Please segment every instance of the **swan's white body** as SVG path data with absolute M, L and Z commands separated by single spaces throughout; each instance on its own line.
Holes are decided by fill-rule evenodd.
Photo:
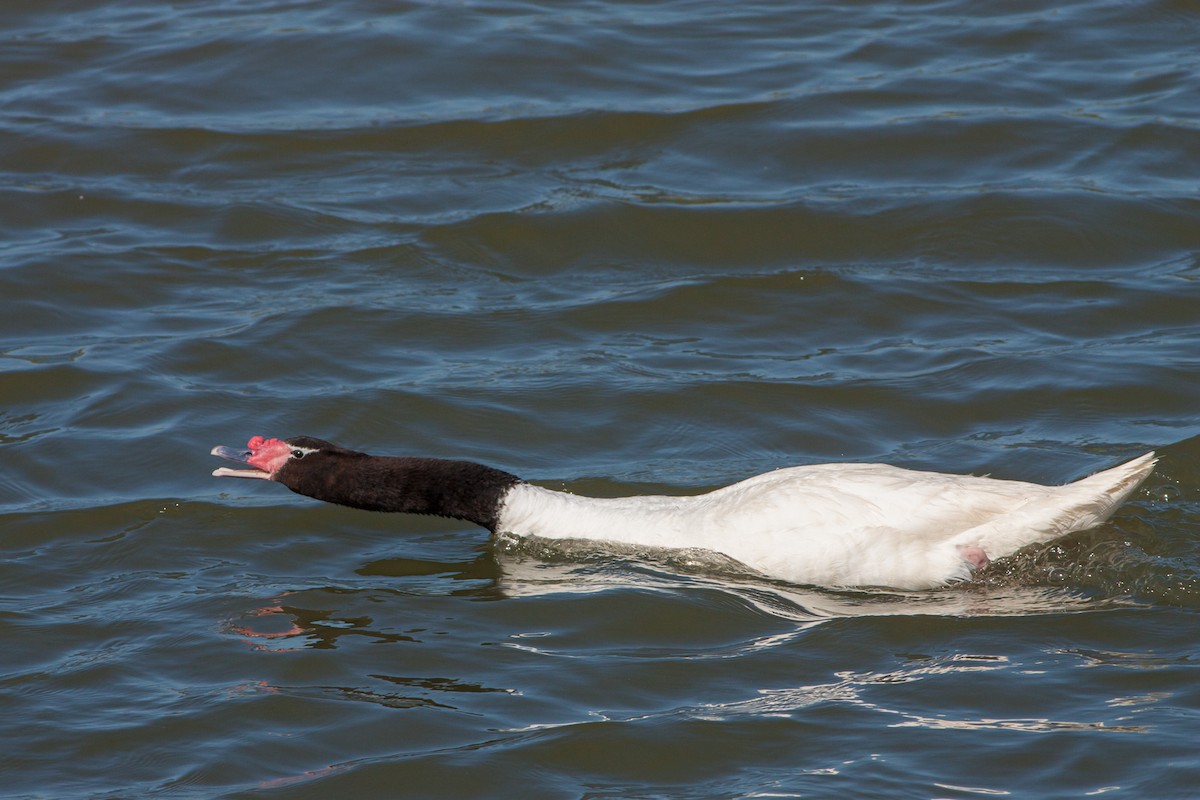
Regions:
M 780 469 L 698 496 L 646 496 L 609 499 L 582 497 L 522 483 L 507 492 L 499 510 L 497 532 L 562 540 L 591 540 L 658 548 L 701 548 L 723 554 L 762 574 L 795 583 L 829 586 L 886 586 L 905 589 L 930 588 L 970 578 L 972 570 L 1034 543 L 1047 541 L 1103 523 L 1151 472 L 1156 459 L 1152 453 L 1065 486 L 1052 487 L 1016 481 L 915 471 L 875 464 L 834 464 Z

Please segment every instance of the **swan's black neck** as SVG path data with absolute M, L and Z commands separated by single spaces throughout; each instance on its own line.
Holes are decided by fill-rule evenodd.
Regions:
M 367 510 L 435 515 L 469 521 L 495 532 L 502 499 L 511 487 L 521 482 L 517 476 L 487 466 L 465 461 L 410 457 L 383 457 L 339 449 L 333 452 L 319 451 L 289 462 L 276 474 L 275 479 L 300 494 L 324 501 Z

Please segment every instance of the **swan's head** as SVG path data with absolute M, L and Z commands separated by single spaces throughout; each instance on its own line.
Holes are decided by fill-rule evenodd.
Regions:
M 213 476 L 279 480 L 288 473 L 296 471 L 296 464 L 306 458 L 321 460 L 313 457 L 319 454 L 331 454 L 342 450 L 329 443 L 312 437 L 302 436 L 286 439 L 266 438 L 262 436 L 253 436 L 244 449 L 222 446 L 213 447 L 210 454 L 232 461 L 248 465 L 250 469 L 237 469 L 221 467 L 213 471 Z

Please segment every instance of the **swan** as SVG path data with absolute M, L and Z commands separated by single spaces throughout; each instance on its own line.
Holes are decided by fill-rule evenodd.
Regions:
M 701 495 L 592 498 L 536 486 L 502 470 L 469 461 L 369 455 L 305 435 L 283 439 L 254 436 L 243 449 L 217 445 L 210 453 L 249 468 L 218 467 L 213 476 L 273 480 L 300 494 L 323 501 L 368 510 L 436 515 L 469 521 L 496 533 L 556 540 L 583 540 L 666 549 L 701 548 L 732 558 L 754 573 L 796 584 L 832 587 L 881 587 L 920 590 L 971 579 L 974 572 L 1031 544 L 1050 541 L 1103 523 L 1152 472 L 1157 459 L 1153 452 L 1064 486 L 904 469 L 882 464 L 836 463 L 780 468 Z

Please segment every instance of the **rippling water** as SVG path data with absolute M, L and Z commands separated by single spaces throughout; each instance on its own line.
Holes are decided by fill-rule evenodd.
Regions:
M 413 3 L 409 2 L 9 3 L 0 11 L 0 501 L 1 779 L 6 797 L 921 797 L 1196 797 L 1200 783 L 1197 615 L 1200 605 L 1200 12 L 1185 2 L 963 3 Z M 755 580 L 690 555 L 544 551 L 453 523 L 325 507 L 268 484 L 212 480 L 209 446 L 299 432 L 374 451 L 479 459 L 551 486 L 602 494 L 699 491 L 779 466 L 833 460 L 869 461 L 1059 483 L 1156 448 L 1160 469 L 1110 524 L 993 565 L 973 583 L 931 593 L 839 592 Z

